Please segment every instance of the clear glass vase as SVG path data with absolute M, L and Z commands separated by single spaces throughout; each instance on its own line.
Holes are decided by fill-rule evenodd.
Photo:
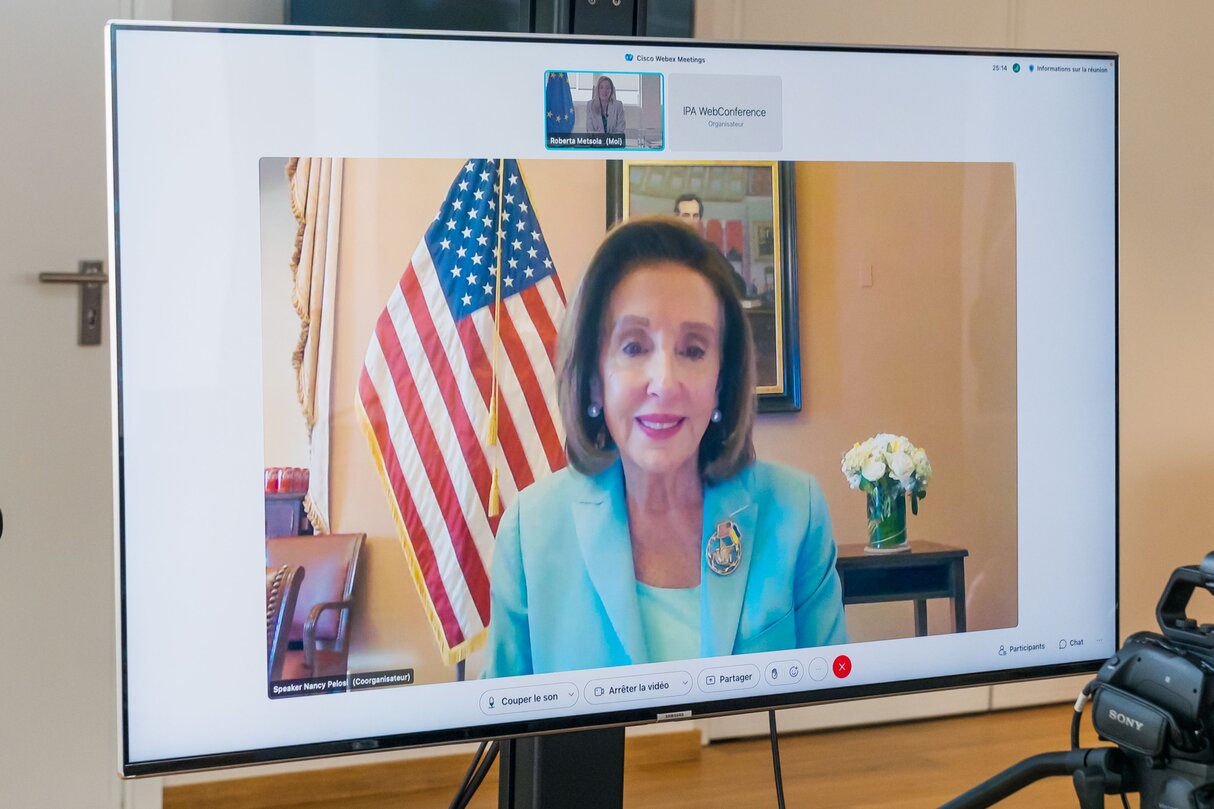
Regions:
M 878 490 L 867 494 L 868 502 L 868 551 L 877 553 L 897 552 L 910 549 L 907 540 L 906 497 L 902 492 L 892 493 Z

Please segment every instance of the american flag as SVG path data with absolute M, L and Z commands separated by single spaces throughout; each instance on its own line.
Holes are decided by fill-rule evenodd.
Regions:
M 377 321 L 360 378 L 358 396 L 364 424 L 422 600 L 446 663 L 459 662 L 483 641 L 490 618 L 489 565 L 498 517 L 490 517 L 490 490 L 495 465 L 503 507 L 531 482 L 565 465 L 563 430 L 557 409 L 554 364 L 558 328 L 565 312 L 565 296 L 516 160 L 470 159 L 460 171 Z M 490 444 L 490 417 L 494 393 L 495 365 L 498 394 L 497 446 Z

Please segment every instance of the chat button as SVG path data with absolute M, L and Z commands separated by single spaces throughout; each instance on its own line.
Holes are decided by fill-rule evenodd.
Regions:
M 578 700 L 577 687 L 571 683 L 556 683 L 505 689 L 496 689 L 484 692 L 479 700 L 482 713 L 491 716 L 513 713 L 562 709 L 573 706 Z

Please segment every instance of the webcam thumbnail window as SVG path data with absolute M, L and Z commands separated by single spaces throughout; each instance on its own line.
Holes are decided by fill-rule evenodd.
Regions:
M 549 71 L 545 73 L 545 129 L 547 147 L 553 149 L 618 149 L 661 150 L 664 146 L 664 116 L 663 77 L 657 73 L 617 73 Z

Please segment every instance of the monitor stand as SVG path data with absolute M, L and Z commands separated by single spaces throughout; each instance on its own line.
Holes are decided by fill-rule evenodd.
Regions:
M 621 809 L 623 801 L 624 728 L 620 727 L 508 739 L 501 742 L 499 770 L 499 809 L 563 809 L 574 806 L 584 809 Z

